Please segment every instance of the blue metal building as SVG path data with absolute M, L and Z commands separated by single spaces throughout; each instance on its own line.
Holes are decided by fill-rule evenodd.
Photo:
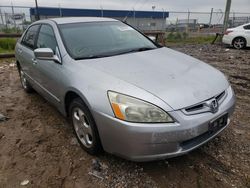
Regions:
M 119 20 L 123 20 L 125 18 L 128 23 L 142 30 L 160 30 L 165 29 L 166 25 L 166 20 L 169 16 L 169 12 L 153 11 L 145 11 L 123 10 L 114 10 L 92 9 L 82 9 L 66 8 L 44 7 L 39 7 L 38 10 L 41 19 L 57 17 L 72 17 L 76 16 L 91 17 L 105 17 L 114 18 Z M 30 8 L 30 10 L 31 20 L 35 20 L 36 10 L 35 8 Z

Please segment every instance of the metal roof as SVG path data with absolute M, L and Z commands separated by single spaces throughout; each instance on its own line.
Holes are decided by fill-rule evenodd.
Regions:
M 97 17 L 109 17 L 116 18 L 114 17 L 121 18 L 129 17 L 142 18 L 165 18 L 169 17 L 169 12 L 153 11 L 144 11 L 124 10 L 111 10 L 91 9 L 83 9 L 65 8 L 45 7 L 40 7 L 39 6 L 38 11 L 41 16 L 59 16 L 61 15 L 65 17 L 72 16 L 72 17 L 77 16 Z M 30 8 L 30 15 L 34 16 L 36 12 L 36 8 Z

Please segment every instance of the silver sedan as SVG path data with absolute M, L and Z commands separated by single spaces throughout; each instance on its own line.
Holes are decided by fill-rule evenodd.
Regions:
M 61 18 L 38 21 L 32 24 L 24 33 L 16 45 L 16 59 L 22 85 L 26 92 L 30 92 L 34 89 L 55 106 L 60 112 L 71 120 L 72 126 L 80 145 L 90 154 L 96 154 L 103 150 L 109 153 L 114 154 L 133 161 L 145 161 L 168 158 L 184 154 L 200 146 L 213 138 L 226 128 L 230 122 L 229 118 L 234 109 L 235 101 L 235 95 L 229 83 L 223 74 L 214 68 L 194 58 L 168 48 L 160 46 L 138 31 L 126 24 L 116 20 L 107 18 L 88 18 Z

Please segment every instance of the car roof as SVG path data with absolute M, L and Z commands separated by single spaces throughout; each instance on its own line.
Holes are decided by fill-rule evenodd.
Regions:
M 65 17 L 63 18 L 55 18 L 49 19 L 57 23 L 58 24 L 76 23 L 87 22 L 97 22 L 112 21 L 119 21 L 111 18 L 97 17 Z
M 248 23 L 241 25 L 234 28 L 243 28 L 245 26 L 249 25 L 250 23 Z
M 241 26 L 245 26 L 250 25 L 250 21 L 249 23 L 247 23 Z

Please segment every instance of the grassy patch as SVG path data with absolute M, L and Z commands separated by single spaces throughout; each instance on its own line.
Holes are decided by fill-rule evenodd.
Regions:
M 175 32 L 176 33 L 170 32 L 166 37 L 166 41 L 167 45 L 169 43 L 186 44 L 204 44 L 211 43 L 213 40 L 215 36 L 194 36 L 190 37 L 189 38 L 188 33 L 183 32 L 185 33 Z
M 0 30 L 1 32 L 6 33 L 21 33 L 22 31 L 18 28 L 4 28 Z
M 0 53 L 10 53 L 14 52 L 14 50 L 17 39 L 11 38 L 0 38 Z
M 0 54 L 3 53 L 1 54 L 8 53 L 12 53 L 10 54 L 14 53 L 14 50 L 8 50 L 0 48 Z

